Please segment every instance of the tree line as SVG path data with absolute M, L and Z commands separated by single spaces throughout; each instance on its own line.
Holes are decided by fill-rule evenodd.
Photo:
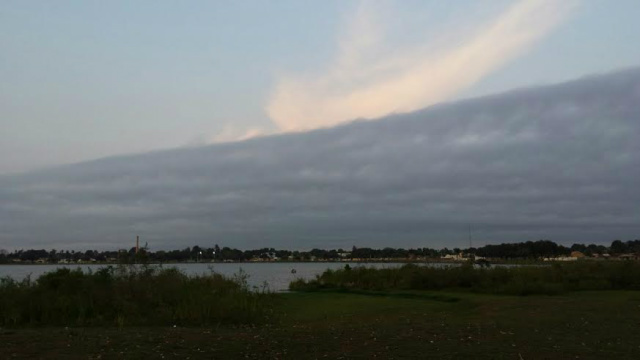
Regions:
M 408 249 L 387 247 L 380 249 L 354 246 L 350 249 L 314 249 L 307 251 L 297 251 L 269 248 L 246 250 L 215 246 L 207 248 L 198 246 L 189 247 L 179 250 L 162 250 L 152 251 L 146 246 L 136 251 L 135 247 L 128 250 L 110 251 L 86 250 L 87 251 L 33 249 L 8 251 L 0 249 L 0 263 L 21 262 L 135 262 L 141 260 L 152 262 L 190 262 L 274 260 L 304 261 L 321 260 L 329 261 L 343 259 L 373 260 L 386 259 L 418 259 L 439 258 L 446 255 L 466 254 L 491 258 L 514 259 L 533 259 L 568 255 L 573 251 L 579 251 L 588 256 L 607 254 L 614 255 L 633 253 L 640 254 L 640 240 L 631 240 L 627 241 L 615 240 L 608 246 L 592 244 L 577 244 L 567 247 L 549 240 L 540 240 L 515 243 L 506 243 L 465 249 L 455 248 L 451 249 L 415 248 Z

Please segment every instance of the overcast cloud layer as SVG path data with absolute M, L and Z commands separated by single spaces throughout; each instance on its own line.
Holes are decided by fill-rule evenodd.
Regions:
M 310 132 L 266 137 L 240 142 L 112 158 L 21 175 L 0 177 L 0 248 L 87 248 L 110 249 L 132 246 L 136 233 L 154 249 L 217 245 L 244 248 L 267 246 L 293 248 L 371 246 L 419 247 L 466 246 L 468 224 L 472 227 L 474 244 L 547 239 L 563 242 L 598 242 L 640 238 L 640 68 L 548 87 L 535 88 L 437 106 L 416 112 Z

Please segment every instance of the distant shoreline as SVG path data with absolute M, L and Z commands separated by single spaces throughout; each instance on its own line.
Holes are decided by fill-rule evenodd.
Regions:
M 303 263 L 332 264 L 351 264 L 355 263 L 360 264 L 381 264 L 379 263 L 402 264 L 408 263 L 419 264 L 461 264 L 468 263 L 470 260 L 452 260 L 438 259 L 418 260 L 395 259 L 391 260 L 366 260 L 320 261 L 293 261 L 289 260 L 281 261 L 226 261 L 204 262 L 148 262 L 143 265 L 181 265 L 207 264 L 211 265 L 220 264 L 299 264 Z M 142 265 L 144 264 L 128 263 L 106 262 L 57 263 L 14 262 L 13 262 L 0 263 L 0 266 L 22 266 L 26 265 L 31 266 L 45 266 L 58 265 L 62 266 L 103 265 L 109 265 L 113 266 L 124 265 Z M 514 259 L 512 260 L 502 259 L 489 260 L 491 264 L 546 264 L 550 263 L 540 260 L 534 260 Z M 590 259 L 589 261 L 604 261 L 600 260 Z
M 183 264 L 240 264 L 245 263 L 254 264 L 270 264 L 293 263 L 375 263 L 462 263 L 466 261 L 454 261 L 444 260 L 440 261 L 434 260 L 389 260 L 369 261 L 357 260 L 335 261 L 295 261 L 287 260 L 285 261 L 233 261 L 189 262 L 146 262 L 147 265 Z M 0 265 L 32 265 L 36 266 L 47 265 L 137 265 L 132 263 L 102 262 L 61 263 L 43 263 L 21 262 L 10 262 L 6 263 L 0 263 Z

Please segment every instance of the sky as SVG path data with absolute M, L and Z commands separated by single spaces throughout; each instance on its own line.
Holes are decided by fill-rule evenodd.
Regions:
M 574 242 L 608 244 L 615 239 L 637 239 L 639 234 L 640 122 L 640 3 L 634 0 L 358 1 L 261 1 L 0 1 L 0 249 L 39 248 L 74 249 L 126 249 L 137 234 L 155 249 L 221 245 L 241 248 L 282 247 L 295 249 L 364 247 L 465 247 L 471 226 L 475 245 L 547 239 L 570 245 Z
M 425 1 L 188 1 L 7 1 L 0 4 L 0 174 L 12 174 L 110 156 L 233 141 L 264 135 L 305 131 L 337 125 L 359 118 L 377 118 L 390 114 L 410 112 L 438 103 L 479 96 L 525 86 L 551 84 L 591 74 L 640 65 L 640 22 L 640 4 L 634 0 L 609 0 Z
M 120 156 L 0 178 L 0 248 L 110 249 L 131 248 L 136 234 L 153 249 L 179 249 L 196 245 L 211 247 L 216 244 L 243 249 L 269 247 L 293 249 L 371 247 L 466 248 L 470 229 L 473 245 L 546 239 L 569 246 L 574 243 L 609 245 L 614 239 L 638 239 L 640 224 L 638 180 L 640 175 L 640 67 L 555 85 L 522 90 L 435 106 L 422 110 L 316 130 L 260 137 L 245 141 L 159 151 L 145 154 Z

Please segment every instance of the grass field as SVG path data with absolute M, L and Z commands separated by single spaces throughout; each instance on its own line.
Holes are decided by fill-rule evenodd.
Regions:
M 139 359 L 179 358 L 184 359 L 269 359 L 370 359 L 437 358 L 506 359 L 640 359 L 640 291 L 622 291 L 573 292 L 554 296 L 505 296 L 441 292 L 343 292 L 319 291 L 311 293 L 294 293 L 278 295 L 274 303 L 276 315 L 273 321 L 260 325 L 225 325 L 202 327 L 147 327 L 21 328 L 0 330 L 1 358 L 88 359 L 124 358 Z

